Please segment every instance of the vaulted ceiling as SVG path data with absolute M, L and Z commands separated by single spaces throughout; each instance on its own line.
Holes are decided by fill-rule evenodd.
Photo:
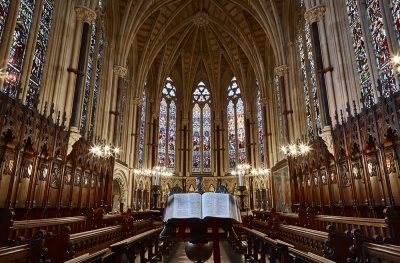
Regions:
M 297 0 L 139 0 L 119 0 L 119 5 L 115 4 L 118 0 L 109 0 L 108 5 L 111 9 L 107 15 L 111 37 L 116 41 L 115 45 L 118 64 L 127 66 L 130 62 L 136 65 L 131 71 L 134 86 L 138 87 L 137 94 L 141 94 L 141 88 L 151 71 L 157 83 L 156 87 L 161 87 L 166 77 L 170 74 L 184 91 L 189 93 L 196 82 L 203 80 L 213 89 L 223 86 L 227 86 L 225 82 L 234 75 L 243 87 L 254 84 L 245 82 L 251 79 L 257 79 L 261 89 L 267 87 L 267 77 L 272 70 L 274 65 L 286 64 L 285 57 L 285 42 L 287 38 L 282 21 L 288 20 L 291 13 L 290 9 L 296 7 Z M 212 90 L 214 96 L 220 96 L 221 90 Z

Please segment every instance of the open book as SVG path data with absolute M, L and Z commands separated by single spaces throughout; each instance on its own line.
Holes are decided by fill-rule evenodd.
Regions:
M 201 194 L 197 193 L 193 193 L 175 194 L 169 197 L 164 217 L 164 223 L 171 219 L 204 219 L 209 217 L 216 218 L 221 218 L 232 219 L 241 224 L 241 218 L 240 211 L 238 207 L 236 197 L 229 194 L 221 193 L 212 193 L 210 192 Z

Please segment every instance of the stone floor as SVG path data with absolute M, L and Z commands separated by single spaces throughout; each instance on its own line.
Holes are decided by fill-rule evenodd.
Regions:
M 220 241 L 221 262 L 226 263 L 243 263 L 245 262 L 244 257 L 245 256 L 235 253 L 228 243 L 226 241 L 222 241 L 221 243 Z M 169 254 L 169 255 L 164 258 L 162 262 L 165 263 L 191 263 L 191 262 L 186 256 L 185 251 L 185 247 L 183 242 L 181 242 L 176 244 Z M 205 263 L 213 263 L 213 256 L 211 256 L 211 258 Z

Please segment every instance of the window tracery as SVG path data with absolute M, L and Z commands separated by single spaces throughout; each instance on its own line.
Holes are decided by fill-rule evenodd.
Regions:
M 193 93 L 193 97 L 192 102 L 193 104 L 192 117 L 192 172 L 211 172 L 211 109 L 210 105 L 211 101 L 211 94 L 207 87 L 205 86 L 204 82 L 199 82 L 196 88 Z
M 171 78 L 169 76 L 166 80 L 166 83 L 162 91 L 162 97 L 160 105 L 159 127 L 158 150 L 158 161 L 159 165 L 167 167 L 171 171 L 175 171 L 175 156 L 176 134 L 176 114 L 177 110 L 176 105 L 176 89 Z
M 244 103 L 241 97 L 241 91 L 239 86 L 235 77 L 234 76 L 228 89 L 228 97 L 227 95 L 228 103 L 227 107 L 228 127 L 228 149 L 229 169 L 231 170 L 235 169 L 236 165 L 245 163 L 246 159 L 245 136 L 245 124 L 244 107 Z

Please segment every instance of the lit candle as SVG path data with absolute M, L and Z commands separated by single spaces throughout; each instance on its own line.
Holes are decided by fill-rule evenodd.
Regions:
M 155 181 L 155 185 L 157 185 L 157 187 L 160 183 L 160 173 L 157 172 L 156 174 Z
M 238 175 L 239 177 L 239 186 L 244 186 L 244 175 L 242 171 L 239 171 Z

